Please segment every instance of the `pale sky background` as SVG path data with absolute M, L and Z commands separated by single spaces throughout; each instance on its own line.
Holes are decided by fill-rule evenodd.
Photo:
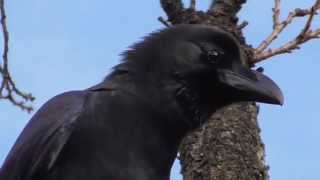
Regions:
M 100 81 L 120 59 L 119 54 L 129 46 L 151 32 L 164 26 L 156 20 L 160 16 L 164 16 L 158 0 L 122 1 L 87 0 L 7 0 L 8 27 L 11 33 L 10 50 L 10 68 L 17 85 L 23 89 L 34 94 L 37 99 L 33 104 L 36 110 L 46 101 L 55 95 L 65 91 L 86 88 Z M 302 49 L 292 54 L 279 56 L 259 65 L 265 67 L 265 73 L 272 77 L 281 87 L 285 96 L 285 103 L 284 107 L 267 105 L 261 105 L 259 117 L 263 140 L 266 145 L 266 159 L 270 167 L 271 180 L 314 180 L 319 178 L 320 126 L 319 116 L 320 86 L 319 82 L 320 70 L 320 40 L 315 40 L 302 47 Z M 270 33 L 272 24 L 271 17 L 271 8 L 274 1 L 249 0 L 240 13 L 241 20 L 246 20 L 250 22 L 249 26 L 245 29 L 247 40 L 256 47 L 259 42 Z M 26 113 L 6 102 L 0 100 L 0 166 L 15 140 L 32 115 Z M 287 15 L 288 10 L 298 7 L 306 7 L 312 4 L 313 0 L 296 1 L 288 0 L 283 0 L 283 17 Z M 303 21 L 299 21 L 282 35 L 280 43 L 293 37 L 300 30 Z M 176 163 L 173 169 L 172 180 L 181 180 L 179 165 Z M 207 7 L 211 0 L 203 0 L 197 5 L 201 10 Z

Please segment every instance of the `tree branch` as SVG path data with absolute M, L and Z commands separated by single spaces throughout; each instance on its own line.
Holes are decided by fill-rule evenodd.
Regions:
M 160 0 L 161 5 L 163 9 L 166 13 L 168 17 L 169 22 L 170 21 L 176 17 L 176 16 L 182 12 L 184 8 L 183 4 L 181 0 Z
M 184 140 L 180 147 L 180 156 L 183 178 L 187 180 L 222 179 L 235 179 L 242 180 L 253 179 L 266 180 L 268 176 L 268 169 L 264 162 L 264 146 L 260 138 L 257 120 L 258 107 L 253 103 L 240 103 L 229 106 L 214 114 L 209 121 L 203 124 L 202 127 L 189 134 Z M 242 51 L 241 55 L 244 63 L 248 63 L 249 59 L 253 58 L 253 49 L 245 43 L 245 39 L 241 30 L 249 23 L 245 22 L 239 24 L 236 14 L 240 9 L 245 0 L 216 0 L 212 5 L 210 9 L 206 12 L 192 8 L 194 2 L 189 3 L 191 8 L 183 8 L 174 16 L 168 14 L 168 10 L 165 10 L 172 25 L 181 24 L 203 24 L 217 26 L 233 34 L 240 42 Z
M 33 101 L 35 98 L 29 93 L 25 93 L 18 89 L 15 84 L 10 74 L 8 66 L 8 62 L 9 42 L 9 33 L 7 28 L 6 19 L 6 14 L 4 4 L 4 0 L 0 0 L 1 25 L 4 39 L 4 45 L 2 59 L 3 61 L 1 65 L 0 63 L 0 74 L 2 77 L 2 81 L 0 87 L 0 99 L 8 100 L 9 101 L 14 105 L 28 112 L 30 112 L 33 110 L 32 106 L 26 105 L 26 102 Z M 16 96 L 17 96 L 21 99 L 23 99 L 21 101 L 17 100 Z
M 258 125 L 257 116 L 259 109 L 255 103 L 237 103 L 222 109 L 217 112 L 200 128 L 189 134 L 181 145 L 180 150 L 180 157 L 184 179 L 188 180 L 221 179 L 233 179 L 246 180 L 248 179 L 265 180 L 269 179 L 268 172 L 268 167 L 265 163 L 264 158 L 264 145 L 259 135 L 261 130 Z M 320 37 L 320 28 L 312 31 L 310 27 L 316 13 L 319 8 L 319 0 L 310 8 L 306 9 L 296 9 L 290 13 L 284 21 L 280 21 L 280 0 L 275 0 L 275 5 L 273 9 L 273 32 L 261 43 L 257 49 L 253 49 L 250 45 L 246 44 L 245 39 L 241 30 L 248 24 L 245 22 L 238 24 L 237 12 L 241 9 L 242 4 L 246 2 L 245 0 L 217 0 L 213 1 L 209 10 L 205 12 L 189 8 L 184 9 L 181 3 L 178 7 L 174 3 L 172 8 L 163 5 L 164 1 L 168 6 L 174 0 L 161 0 L 162 5 L 167 14 L 172 25 L 179 24 L 205 24 L 219 27 L 232 33 L 240 42 L 242 51 L 241 56 L 245 59 L 248 66 L 267 58 L 279 54 L 289 52 L 308 40 Z M 267 50 L 270 45 L 287 26 L 297 17 L 308 17 L 307 21 L 295 39 L 275 49 Z M 258 68 L 257 71 L 262 72 L 263 68 Z M 190 3 L 192 8 L 194 1 Z
M 284 21 L 280 22 L 280 0 L 275 0 L 275 6 L 273 9 L 273 30 L 271 34 L 255 49 L 255 53 L 253 63 L 256 63 L 269 58 L 276 55 L 280 54 L 289 53 L 293 51 L 291 50 L 299 49 L 300 45 L 312 39 L 320 38 L 320 28 L 315 30 L 311 30 L 311 25 L 315 15 L 317 15 L 317 11 L 320 10 L 320 0 L 316 0 L 314 4 L 310 8 L 306 9 L 295 9 L 294 11 L 290 12 L 288 16 Z M 302 17 L 307 17 L 308 17 L 306 22 L 300 33 L 292 40 L 284 44 L 277 48 L 271 49 L 266 50 L 284 29 L 288 27 L 288 25 L 292 23 L 295 18 Z
M 242 4 L 246 3 L 246 0 L 213 0 L 209 9 L 209 11 L 215 12 L 221 15 L 232 17 L 236 16 L 236 15 L 241 8 Z
M 273 14 L 273 29 L 274 29 L 278 28 L 276 27 L 280 25 L 280 0 L 275 0 L 275 5 L 273 9 L 272 8 Z
M 158 19 L 161 23 L 167 27 L 173 26 L 169 23 L 171 22 L 169 22 L 162 17 L 158 17 Z

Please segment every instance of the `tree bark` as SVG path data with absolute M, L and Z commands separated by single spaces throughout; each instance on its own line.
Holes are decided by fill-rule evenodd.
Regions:
M 179 158 L 181 163 L 183 179 L 186 180 L 265 180 L 269 179 L 268 172 L 268 168 L 265 164 L 264 157 L 265 156 L 264 145 L 259 135 L 260 131 L 257 120 L 258 106 L 252 102 L 234 104 L 224 108 L 213 114 L 208 122 L 207 122 L 186 137 L 181 145 Z M 232 33 L 239 41 L 242 45 L 242 54 L 246 60 L 245 64 L 250 65 L 248 60 L 253 57 L 253 51 L 251 47 L 247 45 L 241 31 L 243 24 L 238 26 L 238 19 L 236 15 L 246 1 L 244 0 L 215 0 L 207 12 L 199 11 L 195 10 L 194 5 L 186 9 L 180 0 L 160 0 L 162 6 L 168 17 L 168 19 L 173 25 L 180 24 L 204 24 L 218 26 Z

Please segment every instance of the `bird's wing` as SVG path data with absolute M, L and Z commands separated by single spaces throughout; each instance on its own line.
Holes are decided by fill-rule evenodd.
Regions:
M 87 95 L 87 91 L 72 91 L 56 96 L 49 101 L 36 113 L 27 125 L 19 137 L 9 154 L 0 172 L 0 180 L 4 179 L 8 180 L 25 179 L 32 178 L 36 173 L 49 171 L 55 163 L 61 151 L 68 140 L 75 126 L 77 119 L 82 113 Z

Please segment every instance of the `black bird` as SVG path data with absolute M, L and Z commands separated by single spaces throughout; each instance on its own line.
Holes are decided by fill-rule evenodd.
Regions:
M 201 25 L 180 25 L 154 33 L 135 45 L 123 55 L 123 59 L 101 83 L 85 90 L 67 92 L 57 96 L 48 101 L 33 117 L 22 132 L 6 159 L 0 173 L 0 180 L 168 180 L 172 164 L 176 156 L 181 139 L 191 130 L 195 128 L 208 119 L 209 115 L 218 109 L 233 102 L 244 101 L 255 101 L 274 104 L 283 104 L 283 97 L 281 91 L 275 83 L 264 75 L 243 65 L 237 41 L 228 33 L 216 27 Z

